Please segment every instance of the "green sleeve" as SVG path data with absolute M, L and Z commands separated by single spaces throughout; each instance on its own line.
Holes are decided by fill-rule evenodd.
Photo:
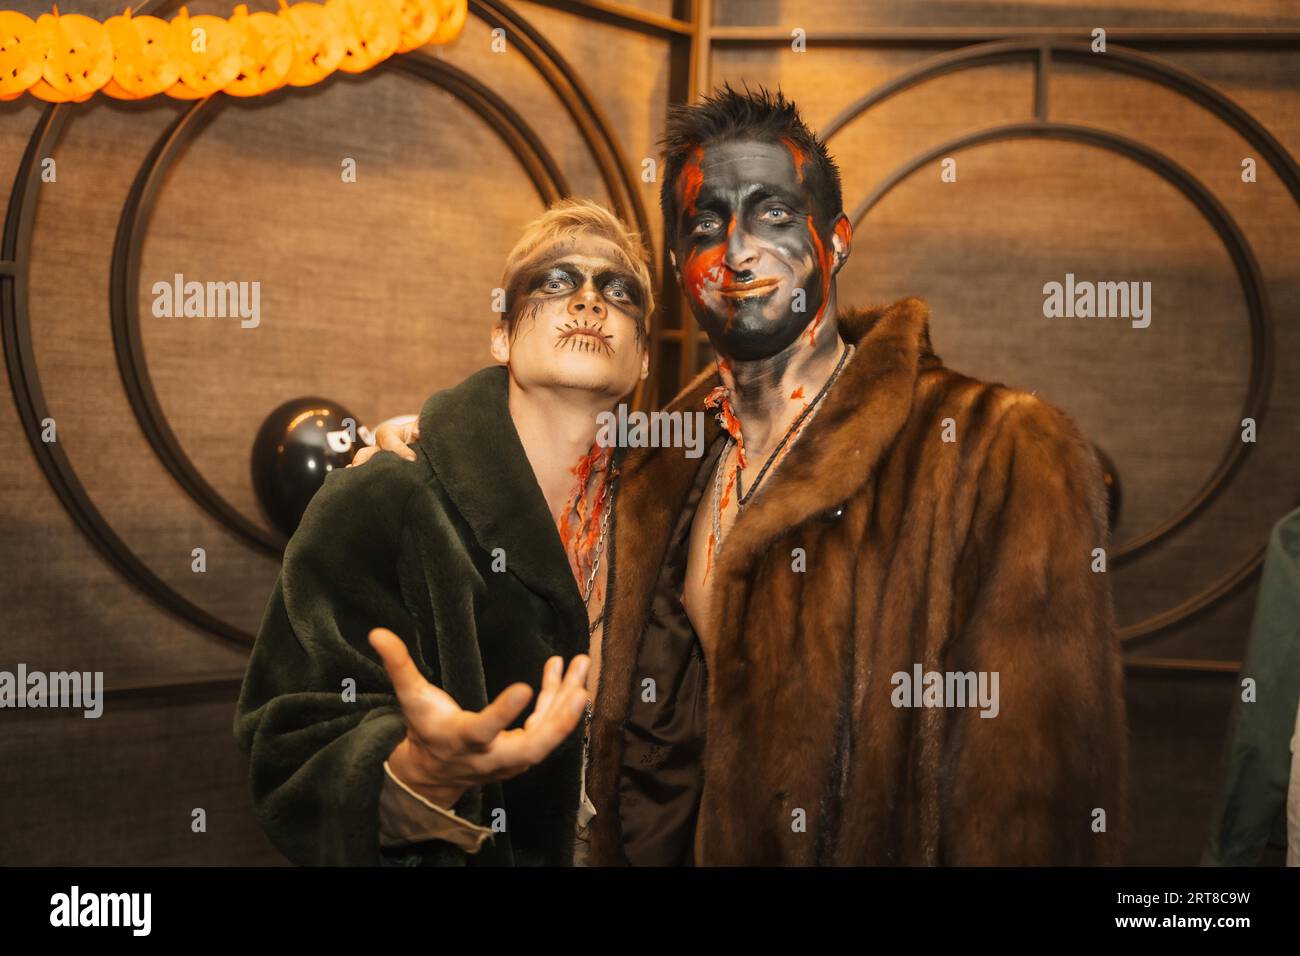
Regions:
M 1223 784 L 1218 800 L 1203 864 L 1226 866 L 1257 866 L 1268 843 L 1286 845 L 1286 805 L 1292 757 L 1289 746 L 1300 701 L 1300 508 L 1279 521 L 1272 530 L 1261 577 L 1246 658 L 1238 678 L 1255 680 L 1255 695 L 1248 704 L 1241 699 L 1242 684 L 1236 684 L 1234 709 Z
M 282 568 L 253 649 L 237 706 L 234 733 L 249 760 L 250 786 L 255 815 L 277 848 L 295 863 L 306 865 L 374 865 L 386 862 L 419 863 L 410 854 L 399 860 L 382 856 L 378 840 L 378 804 L 383 778 L 383 762 L 405 735 L 405 724 L 389 679 L 366 637 L 373 626 L 389 627 L 407 643 L 418 666 L 436 683 L 439 674 L 420 658 L 417 622 L 404 600 L 399 582 L 405 505 L 420 485 L 410 470 L 419 467 L 382 454 L 362 468 L 333 472 L 313 499 L 286 550 Z M 441 841 L 425 848 L 451 864 L 464 854 Z

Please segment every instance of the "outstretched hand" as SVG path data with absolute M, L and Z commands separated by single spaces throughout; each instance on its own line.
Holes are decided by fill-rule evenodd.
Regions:
M 506 730 L 532 699 L 532 687 L 522 682 L 507 687 L 482 712 L 464 711 L 445 691 L 426 680 L 412 659 L 404 642 L 388 629 L 375 628 L 368 638 L 380 657 L 393 684 L 407 727 L 407 735 L 388 758 L 393 771 L 403 782 L 437 805 L 449 808 L 472 786 L 514 777 L 545 759 L 576 727 L 586 708 L 588 696 L 585 684 L 590 661 L 586 655 L 575 655 L 565 673 L 561 656 L 547 660 L 536 706 L 521 729 Z

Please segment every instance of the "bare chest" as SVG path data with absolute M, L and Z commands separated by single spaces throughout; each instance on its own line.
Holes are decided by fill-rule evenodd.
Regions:
M 688 617 L 707 655 L 711 652 L 713 635 L 711 597 L 722 545 L 734 525 L 739 513 L 734 488 L 729 488 L 724 474 L 720 487 L 711 476 L 695 512 L 690 529 L 682 598 Z

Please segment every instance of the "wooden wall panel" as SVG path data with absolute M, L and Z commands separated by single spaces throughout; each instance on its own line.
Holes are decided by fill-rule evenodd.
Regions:
M 253 818 L 243 764 L 229 737 L 231 702 L 223 697 L 199 693 L 189 704 L 117 703 L 96 720 L 83 719 L 79 713 L 25 711 L 7 718 L 0 739 L 0 766 L 24 768 L 22 773 L 6 773 L 0 834 L 0 865 L 232 865 L 277 865 L 285 862 Z M 206 811 L 206 833 L 192 830 L 195 808 Z

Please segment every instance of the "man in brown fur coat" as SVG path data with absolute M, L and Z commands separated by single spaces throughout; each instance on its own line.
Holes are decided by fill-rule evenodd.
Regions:
M 781 94 L 726 91 L 669 116 L 662 201 L 676 276 L 720 359 L 669 406 L 669 412 L 711 411 L 703 458 L 660 447 L 629 452 L 618 493 L 592 736 L 590 862 L 594 864 L 1107 864 L 1121 862 L 1126 774 L 1126 727 L 1109 583 L 1097 559 L 1107 544 L 1103 486 L 1095 456 L 1067 416 L 1029 393 L 972 379 L 946 368 L 930 347 L 927 306 L 915 297 L 868 311 L 837 310 L 835 276 L 851 252 L 852 226 L 843 214 L 838 169 Z

